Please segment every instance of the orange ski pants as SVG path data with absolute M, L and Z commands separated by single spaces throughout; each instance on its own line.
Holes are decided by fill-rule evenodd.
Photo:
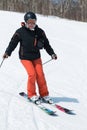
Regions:
M 39 57 L 39 59 L 31 61 L 32 60 L 21 60 L 21 62 L 26 70 L 28 75 L 28 77 L 27 90 L 28 96 L 29 98 L 35 95 L 37 95 L 36 92 L 36 82 L 37 82 L 39 93 L 41 97 L 46 96 L 49 94 L 46 81 L 45 78 L 43 70 L 42 63 L 41 59 Z

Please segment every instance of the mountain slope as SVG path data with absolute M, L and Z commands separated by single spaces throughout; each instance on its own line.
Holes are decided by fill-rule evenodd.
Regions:
M 87 31 L 87 23 L 86 23 L 71 21 L 66 20 L 55 17 L 46 17 L 39 15 L 37 15 L 38 19 L 37 24 L 45 30 L 51 44 L 58 56 L 58 60 L 56 61 L 52 61 L 48 63 L 43 66 L 50 93 L 50 95 L 56 103 L 57 103 L 65 107 L 72 109 L 76 112 L 76 115 L 74 116 L 67 115 L 57 110 L 57 114 L 60 116 L 56 117 L 52 117 L 47 115 L 42 111 L 34 105 L 28 102 L 21 97 L 20 97 L 18 93 L 22 91 L 26 92 L 27 76 L 25 70 L 21 64 L 19 59 L 18 58 L 18 50 L 19 46 L 16 48 L 11 57 L 5 60 L 1 68 L 0 69 L 0 130 L 53 130 L 78 130 L 76 129 L 82 130 L 86 130 L 87 128 L 86 117 L 87 119 L 87 106 L 86 102 L 87 98 L 86 94 L 87 92 L 87 79 L 86 81 L 87 73 L 87 59 L 86 61 L 87 53 L 87 35 L 86 37 Z M 9 42 L 11 37 L 15 31 L 16 29 L 20 27 L 20 22 L 24 20 L 23 19 L 24 14 L 18 13 L 0 11 L 1 24 L 0 25 L 0 33 L 1 39 L 0 48 L 0 63 L 2 60 L 2 56 Z M 44 50 L 41 51 L 43 62 L 43 63 L 51 58 L 50 57 Z M 54 109 L 52 110 L 56 110 L 56 109 L 48 105 L 45 105 L 48 107 Z

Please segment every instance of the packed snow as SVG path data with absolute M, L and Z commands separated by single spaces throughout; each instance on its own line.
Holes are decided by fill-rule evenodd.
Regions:
M 55 111 L 58 116 L 54 117 L 48 115 L 33 104 L 26 101 L 23 97 L 19 96 L 19 92 L 23 91 L 26 92 L 27 82 L 27 74 L 25 70 L 21 64 L 18 56 L 19 44 L 10 57 L 4 61 L 0 69 L 0 130 L 87 130 L 87 125 L 86 121 L 87 117 L 87 65 L 87 23 L 79 22 L 74 21 L 51 16 L 48 17 L 37 14 L 38 21 L 37 22 L 38 26 L 44 29 L 52 47 L 54 48 L 56 55 L 57 53 L 58 58 L 57 60 L 53 60 L 44 65 L 43 66 L 44 71 L 48 86 L 50 95 L 53 99 L 55 103 L 59 104 L 67 108 L 74 110 L 77 115 L 69 115 L 64 113 L 49 105 L 44 104 L 49 108 Z M 24 13 L 20 13 L 0 11 L 0 65 L 2 61 L 2 56 L 5 50 L 8 45 L 10 40 L 16 29 L 20 28 L 21 24 L 20 23 L 25 20 L 23 19 Z M 51 58 L 46 52 L 45 50 L 41 50 L 42 59 L 43 63 L 47 61 Z M 38 94 L 38 88 L 37 91 Z

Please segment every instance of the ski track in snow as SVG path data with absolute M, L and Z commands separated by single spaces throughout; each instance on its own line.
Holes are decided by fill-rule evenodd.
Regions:
M 87 35 L 87 23 L 72 21 L 67 20 L 55 17 L 45 17 L 38 14 L 38 24 L 45 30 L 51 44 L 58 56 L 58 60 L 47 63 L 43 67 L 46 77 L 47 82 L 51 96 L 55 102 L 63 106 L 74 110 L 76 114 L 75 116 L 68 115 L 47 104 L 45 104 L 47 107 L 56 111 L 59 117 L 53 117 L 48 115 L 36 106 L 19 96 L 19 92 L 23 91 L 26 92 L 27 76 L 25 70 L 18 59 L 18 46 L 14 52 L 13 52 L 11 57 L 4 61 L 0 69 L 0 130 L 56 130 L 87 130 L 87 125 L 86 121 L 87 117 L 87 103 L 86 105 L 87 97 L 87 78 L 86 80 L 87 74 Z M 23 19 L 24 14 L 20 13 L 0 11 L 1 22 L 0 27 L 0 34 L 1 38 L 0 47 L 0 63 L 2 60 L 2 56 L 8 44 L 11 37 L 16 29 L 20 27 L 20 23 Z M 42 58 L 44 62 L 50 59 L 49 55 L 43 50 L 41 50 Z

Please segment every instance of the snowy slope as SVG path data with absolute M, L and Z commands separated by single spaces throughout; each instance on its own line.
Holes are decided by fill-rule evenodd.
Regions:
M 18 46 L 12 54 L 12 56 L 4 61 L 3 65 L 0 69 L 0 130 L 78 130 L 87 130 L 87 125 L 86 121 L 87 117 L 87 95 L 86 97 L 87 91 L 87 35 L 87 23 L 78 22 L 65 20 L 66 19 L 62 19 L 55 17 L 44 17 L 40 15 L 38 15 L 38 20 L 37 24 L 45 30 L 51 44 L 58 56 L 58 60 L 56 61 L 52 61 L 47 64 L 44 65 L 44 70 L 48 85 L 50 93 L 50 95 L 56 103 L 57 103 L 68 108 L 72 109 L 76 112 L 76 116 L 67 115 L 57 110 L 57 111 L 58 117 L 52 117 L 46 114 L 34 105 L 25 101 L 23 98 L 18 95 L 19 92 L 24 91 L 26 92 L 27 76 L 26 72 L 22 66 L 18 57 Z M 0 64 L 2 60 L 2 56 L 9 42 L 11 37 L 15 31 L 16 29 L 20 27 L 20 22 L 24 20 L 23 19 L 24 14 L 20 13 L 5 12 L 1 11 L 0 12 Z M 50 57 L 44 50 L 42 51 L 41 51 L 43 62 L 43 63 L 51 58 Z M 54 109 L 52 110 L 56 110 L 56 109 L 50 106 L 47 107 Z

